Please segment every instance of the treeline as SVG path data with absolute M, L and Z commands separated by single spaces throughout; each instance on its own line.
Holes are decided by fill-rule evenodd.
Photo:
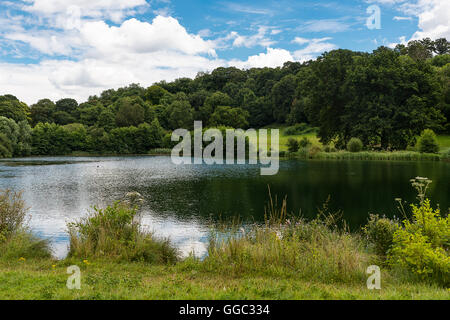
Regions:
M 450 133 L 450 46 L 446 39 L 431 40 L 425 39 L 392 48 L 380 47 L 372 53 L 355 52 L 348 50 L 337 50 L 326 53 L 316 59 L 304 63 L 288 62 L 278 68 L 256 68 L 245 70 L 234 68 L 219 68 L 209 73 L 199 73 L 195 79 L 183 78 L 170 82 L 159 82 L 146 89 L 136 84 L 116 90 L 108 90 L 80 104 L 74 99 L 63 99 L 56 102 L 44 98 L 29 107 L 12 95 L 0 96 L 0 156 L 46 155 L 69 154 L 75 151 L 103 153 L 144 153 L 154 148 L 171 147 L 170 132 L 178 128 L 192 129 L 194 120 L 202 120 L 205 127 L 259 128 L 273 124 L 289 124 L 306 123 L 319 128 L 319 136 L 326 145 L 333 141 L 338 148 L 346 145 L 351 138 L 357 137 L 368 147 L 399 150 L 415 143 L 415 137 L 426 128 L 441 133 Z

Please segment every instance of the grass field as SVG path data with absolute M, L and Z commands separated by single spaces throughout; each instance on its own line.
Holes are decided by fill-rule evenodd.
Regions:
M 315 300 L 330 299 L 450 299 L 450 294 L 448 290 L 429 285 L 397 282 L 388 273 L 382 273 L 382 290 L 368 290 L 364 281 L 358 284 L 326 283 L 291 277 L 280 278 L 261 275 L 249 275 L 235 276 L 210 272 L 197 271 L 194 264 L 186 262 L 173 266 L 153 266 L 141 263 L 128 263 L 118 264 L 102 261 L 92 262 L 88 265 L 82 261 L 67 261 L 59 262 L 26 260 L 28 261 L 0 262 L 0 300 L 19 299 L 93 300 L 106 299 L 132 300 L 136 299 L 169 300 L 186 299 L 190 300 L 227 299 L 283 299 L 294 300 L 311 299 Z M 66 286 L 67 277 L 66 268 L 72 264 L 81 266 L 81 290 L 69 290 Z

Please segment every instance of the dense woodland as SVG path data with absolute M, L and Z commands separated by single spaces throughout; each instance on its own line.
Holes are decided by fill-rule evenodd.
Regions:
M 205 127 L 259 128 L 274 125 L 305 123 L 319 128 L 319 136 L 324 145 L 333 141 L 339 149 L 354 137 L 361 139 L 366 147 L 388 150 L 402 150 L 415 143 L 416 136 L 424 129 L 431 129 L 438 133 L 450 133 L 450 45 L 446 39 L 425 39 L 398 46 L 394 49 L 380 47 L 372 53 L 355 52 L 341 49 L 326 53 L 314 60 L 303 63 L 288 62 L 279 68 L 257 68 L 246 70 L 231 68 L 219 68 L 209 73 L 199 73 L 195 79 L 181 78 L 169 83 L 163 81 L 146 88 L 136 84 L 115 90 L 108 90 L 80 104 L 74 99 L 64 99 L 54 102 L 48 99 L 41 100 L 30 106 L 11 95 L 0 96 L 0 157 L 36 155 L 63 155 L 75 152 L 138 154 L 157 148 L 171 147 L 170 131 L 179 128 L 192 128 L 195 120 L 202 120 Z

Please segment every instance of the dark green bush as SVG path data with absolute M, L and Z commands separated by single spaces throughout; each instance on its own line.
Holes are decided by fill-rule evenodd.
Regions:
M 300 147 L 299 142 L 298 140 L 293 138 L 289 138 L 287 145 L 288 147 L 288 151 L 292 153 L 296 152 L 298 151 Z
M 356 153 L 357 152 L 361 152 L 363 148 L 363 144 L 361 140 L 358 138 L 352 138 L 347 144 L 347 150 L 350 152 Z
M 391 247 L 393 242 L 393 237 L 395 232 L 399 227 L 399 223 L 393 220 L 386 218 L 381 218 L 377 215 L 370 215 L 367 225 L 363 228 L 363 232 L 371 246 L 372 246 L 376 254 L 384 258 L 387 256 L 388 251 Z
M 300 148 L 306 148 L 312 145 L 311 141 L 306 137 L 304 137 L 300 140 L 299 144 Z

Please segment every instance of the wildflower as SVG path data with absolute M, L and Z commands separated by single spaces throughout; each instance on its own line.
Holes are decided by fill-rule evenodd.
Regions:
M 19 258 L 19 261 L 25 261 L 27 260 L 23 257 Z
M 56 265 L 52 265 L 52 268 L 55 269 L 56 267 Z
M 91 263 L 87 260 L 83 260 L 83 263 L 87 265 L 88 265 Z

